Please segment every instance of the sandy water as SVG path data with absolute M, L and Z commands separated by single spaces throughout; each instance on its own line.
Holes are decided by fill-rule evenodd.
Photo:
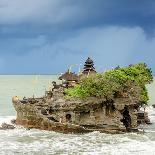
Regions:
M 148 126 L 149 125 L 141 126 L 146 132 L 143 134 L 129 133 L 127 134 L 113 135 L 96 132 L 91 133 L 87 134 L 63 134 L 54 132 L 35 130 L 37 129 L 27 130 L 21 127 L 18 127 L 14 130 L 0 131 L 0 155 L 35 155 L 47 155 L 58 154 L 66 155 L 70 154 L 87 155 L 104 155 L 129 155 L 127 154 L 136 155 L 143 155 L 147 154 L 151 155 L 155 154 L 155 110 L 151 106 L 147 108 L 149 112 L 150 117 L 153 124 Z M 11 76 L 1 75 L 0 78 L 0 124 L 3 122 L 7 122 L 9 123 L 12 118 L 15 118 L 16 114 L 12 105 L 11 100 L 12 96 L 16 95 L 20 97 L 41 96 L 43 95 L 45 90 L 47 90 L 50 82 L 57 79 L 57 76 L 47 75 L 48 76 L 21 75 Z M 155 103 L 155 83 L 148 86 L 150 100 L 150 105 Z

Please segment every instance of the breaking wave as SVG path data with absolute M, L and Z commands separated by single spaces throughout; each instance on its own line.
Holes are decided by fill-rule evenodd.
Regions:
M 0 116 L 0 125 L 5 122 L 6 123 L 10 124 L 12 122 L 10 121 L 16 118 L 16 116 Z

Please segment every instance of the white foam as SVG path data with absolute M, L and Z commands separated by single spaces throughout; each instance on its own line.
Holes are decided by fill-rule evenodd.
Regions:
M 23 128 L 18 128 L 14 130 L 0 132 L 1 139 L 0 140 L 0 154 L 6 153 L 7 154 L 44 154 L 81 154 L 87 154 L 85 155 L 94 154 L 98 155 L 103 154 L 109 154 L 114 155 L 121 154 L 119 155 L 127 154 L 127 155 L 131 154 L 136 155 L 141 154 L 145 154 L 149 153 L 151 155 L 155 152 L 155 141 L 151 141 L 146 135 L 133 133 L 112 135 L 103 133 L 96 132 L 85 134 L 78 135 L 74 134 L 65 134 L 57 133 L 50 131 L 43 131 L 34 129 L 30 130 L 27 130 Z
M 5 123 L 9 123 L 10 124 L 12 119 L 15 119 L 17 117 L 15 116 L 0 116 L 0 125 L 5 122 Z

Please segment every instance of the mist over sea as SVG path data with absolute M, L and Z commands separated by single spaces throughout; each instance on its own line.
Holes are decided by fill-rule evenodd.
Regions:
M 53 132 L 37 130 L 36 129 L 28 130 L 22 127 L 17 127 L 16 129 L 4 131 L 0 130 L 0 155 L 54 155 L 52 154 L 59 155 L 59 154 L 66 155 L 76 155 L 74 154 L 83 155 L 130 155 L 147 155 L 145 154 L 154 155 L 155 153 L 155 109 L 150 105 L 155 104 L 155 82 L 147 86 L 149 93 L 150 98 L 148 110 L 150 119 L 153 124 L 148 126 L 149 125 L 141 126 L 141 130 L 145 129 L 145 134 L 138 134 L 134 133 L 120 134 L 113 135 L 96 132 L 85 134 L 65 134 Z M 19 98 L 36 96 L 34 97 L 44 96 L 45 90 L 49 89 L 50 84 L 53 80 L 57 80 L 57 76 L 53 75 L 37 75 L 39 76 L 31 75 L 0 75 L 0 124 L 3 122 L 10 122 L 10 120 L 16 117 L 16 113 L 12 104 L 12 96 L 19 96 Z

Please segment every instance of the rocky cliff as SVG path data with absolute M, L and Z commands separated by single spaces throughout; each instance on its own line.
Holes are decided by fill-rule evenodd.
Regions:
M 130 101 L 129 102 L 129 98 L 117 98 L 114 102 L 108 103 L 104 98 L 98 99 L 93 97 L 86 100 L 67 100 L 63 98 L 59 98 L 56 95 L 56 98 L 50 98 L 45 97 L 41 98 L 33 98 L 25 100 L 20 100 L 16 97 L 13 98 L 13 104 L 17 112 L 17 116 L 16 123 L 17 125 L 21 125 L 27 128 L 34 128 L 46 130 L 50 130 L 59 132 L 68 133 L 82 133 L 96 131 L 112 133 L 116 133 L 123 132 L 127 131 L 127 129 L 134 130 L 137 128 L 137 117 L 136 102 Z

